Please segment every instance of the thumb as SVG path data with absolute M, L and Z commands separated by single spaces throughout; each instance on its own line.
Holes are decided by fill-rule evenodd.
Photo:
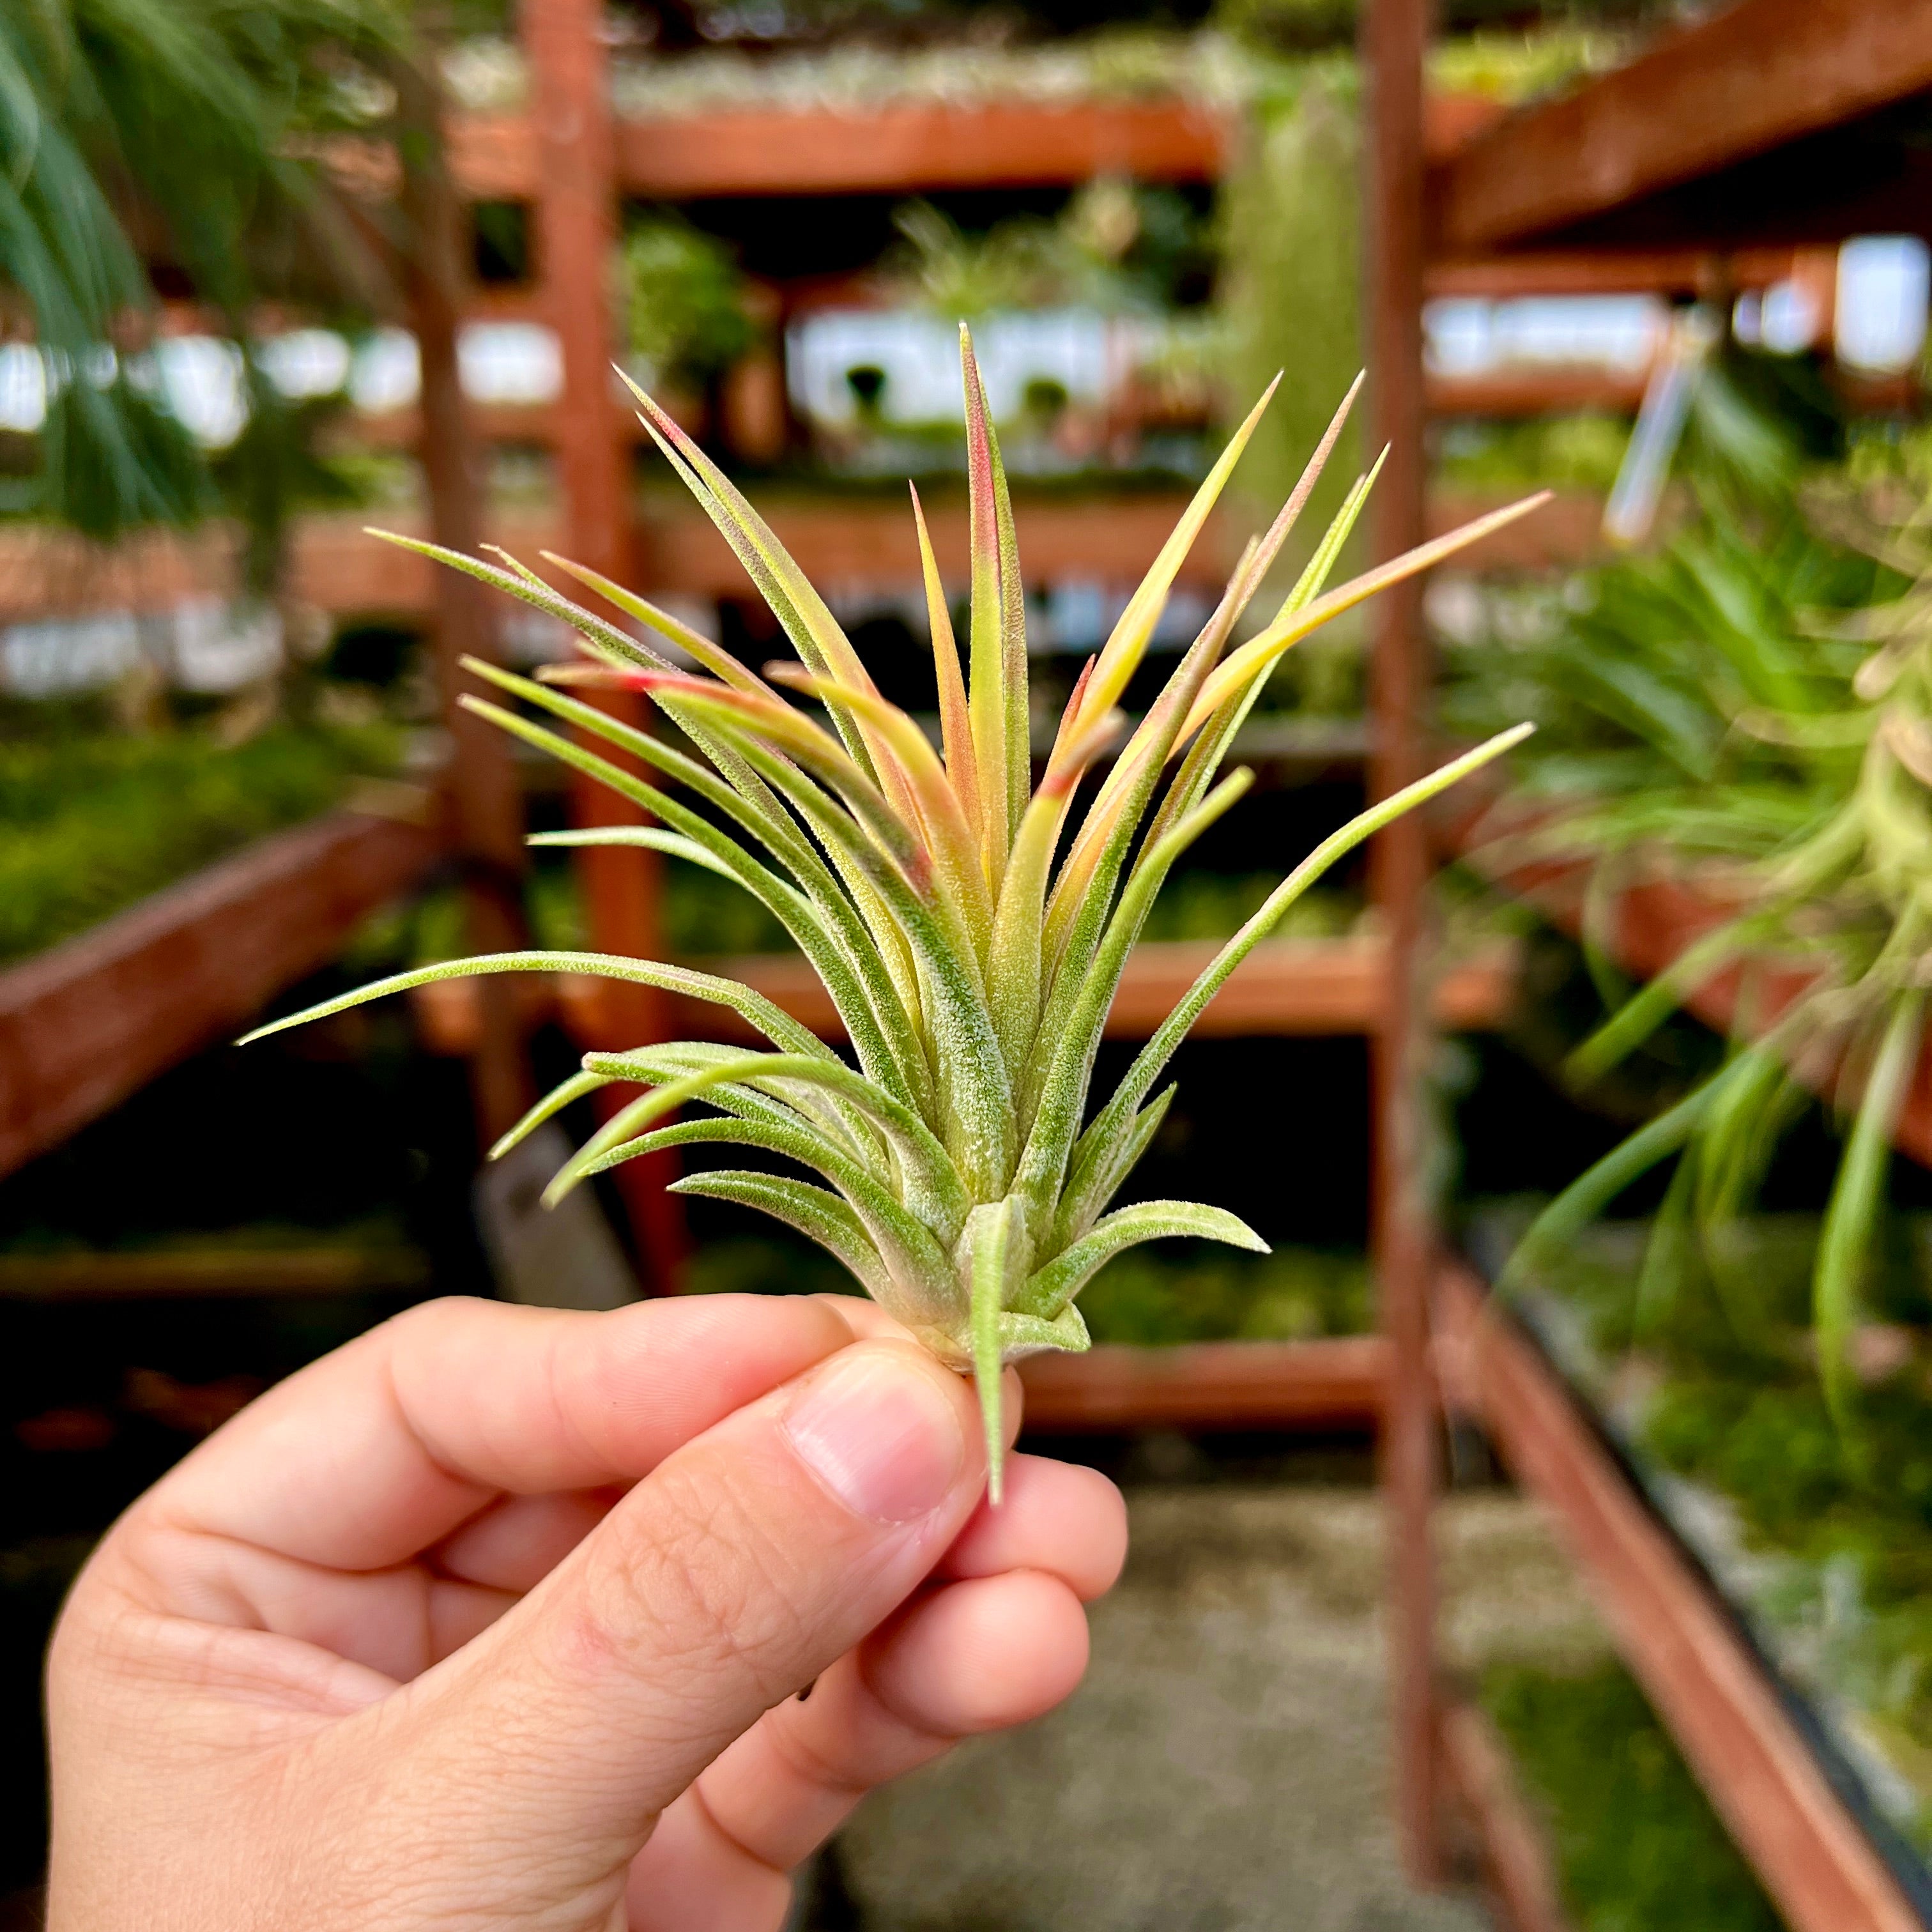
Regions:
M 406 1806 L 439 1803 L 488 1847 L 518 1844 L 547 1900 L 621 1878 L 662 1809 L 766 1710 L 802 1688 L 890 1614 L 928 1574 L 974 1510 L 984 1483 L 985 1462 L 968 1384 L 914 1346 L 882 1340 L 856 1344 L 692 1440 L 635 1486 L 573 1555 L 490 1630 L 400 1693 L 410 1706 L 393 1798 Z M 514 1923 L 501 1861 L 490 1860 L 496 1907 Z M 386 1757 L 400 1741 L 385 1724 Z

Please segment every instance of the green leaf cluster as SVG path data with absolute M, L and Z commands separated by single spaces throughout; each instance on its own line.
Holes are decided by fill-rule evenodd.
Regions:
M 368 286 L 362 243 L 308 154 L 323 134 L 360 121 L 362 65 L 398 45 L 402 16 L 390 0 L 31 0 L 0 10 L 0 302 L 23 309 L 48 376 L 49 400 L 34 477 L 8 507 L 62 521 L 104 541 L 136 527 L 190 524 L 219 501 L 205 458 L 163 402 L 148 349 L 154 324 L 154 272 L 195 296 L 243 346 L 254 442 L 265 449 L 290 435 L 280 399 L 246 348 L 247 312 L 265 292 L 308 296 Z
M 1846 1144 L 1817 1250 L 1813 1287 L 1822 1370 L 1834 1402 L 1848 1395 L 1841 1358 L 1867 1281 L 1897 1124 L 1918 1059 L 1925 998 L 1922 967 L 1932 923 L 1932 497 L 1880 501 L 1840 478 L 1817 481 L 1796 501 L 1802 448 L 1791 420 L 1765 413 L 1737 381 L 1716 374 L 1698 400 L 1700 443 L 1686 475 L 1694 512 L 1658 556 L 1628 557 L 1584 580 L 1547 634 L 1469 660 L 1457 715 L 1468 720 L 1498 703 L 1526 708 L 1544 728 L 1528 790 L 1543 819 L 1535 830 L 1503 836 L 1481 862 L 1581 862 L 1590 874 L 1583 922 L 1587 958 L 1612 1015 L 1570 1058 L 1569 1073 L 1586 1090 L 1646 1041 L 1676 1008 L 1726 975 L 1738 976 L 1735 1048 L 1720 1070 L 1586 1174 L 1530 1232 L 1526 1251 L 1558 1246 L 1660 1162 L 1676 1163 L 1654 1233 L 1652 1267 L 1663 1280 L 1686 1242 L 1712 1247 L 1756 1201 L 1784 1130 L 1818 1084 L 1842 1117 Z M 1700 880 L 1734 911 L 1651 983 L 1633 992 L 1612 961 L 1605 923 L 1624 886 L 1657 869 Z
M 625 235 L 620 260 L 626 328 L 630 348 L 647 365 L 656 384 L 699 387 L 751 350 L 759 332 L 747 302 L 745 280 L 730 247 L 674 214 L 656 213 L 632 223 Z

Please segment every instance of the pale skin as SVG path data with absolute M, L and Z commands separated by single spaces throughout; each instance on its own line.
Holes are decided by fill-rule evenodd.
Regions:
M 1005 1503 L 989 1508 L 972 1391 L 866 1303 L 717 1296 L 589 1315 L 448 1300 L 403 1315 L 278 1386 L 197 1449 L 122 1518 L 81 1575 L 60 1622 L 48 1664 L 54 1820 L 47 1922 L 57 1932 L 212 1932 L 223 1927 L 396 1932 L 766 1932 L 782 1922 L 794 1869 L 872 1788 L 938 1757 L 958 1738 L 1027 1721 L 1069 1694 L 1088 1657 L 1084 1605 L 1110 1586 L 1125 1553 L 1120 1496 L 1094 1472 L 1026 1455 L 1009 1458 Z

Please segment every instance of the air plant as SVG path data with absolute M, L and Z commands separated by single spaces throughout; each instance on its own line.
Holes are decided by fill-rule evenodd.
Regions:
M 754 990 L 686 967 L 608 955 L 527 952 L 477 957 L 400 974 L 258 1030 L 251 1040 L 388 993 L 456 975 L 551 969 L 639 983 L 730 1008 L 770 1042 L 757 1052 L 699 1040 L 592 1053 L 497 1144 L 499 1155 L 566 1105 L 614 1083 L 646 1090 L 606 1120 L 550 1184 L 552 1202 L 592 1175 L 661 1148 L 734 1144 L 796 1163 L 825 1185 L 748 1168 L 694 1172 L 676 1190 L 757 1207 L 823 1245 L 938 1358 L 976 1376 L 998 1496 L 1002 1365 L 1036 1351 L 1088 1346 L 1075 1297 L 1108 1259 L 1140 1241 L 1180 1234 L 1264 1249 L 1237 1216 L 1208 1204 L 1157 1199 L 1106 1211 L 1158 1128 L 1174 1090 L 1154 1087 L 1182 1038 L 1235 968 L 1323 871 L 1375 831 L 1516 742 L 1510 730 L 1381 802 L 1322 842 L 1223 947 L 1153 1035 L 1106 1103 L 1087 1118 L 1089 1086 L 1106 1016 L 1138 932 L 1174 862 L 1248 788 L 1246 770 L 1216 778 L 1235 734 L 1281 654 L 1323 622 L 1534 506 L 1500 511 L 1332 591 L 1324 585 L 1373 481 L 1362 476 L 1276 616 L 1237 648 L 1234 636 L 1344 423 L 1346 400 L 1274 525 L 1245 548 L 1218 606 L 1144 717 L 1132 723 L 1118 710 L 1181 566 L 1267 404 L 1265 396 L 1222 455 L 1069 699 L 1039 785 L 1032 784 L 1022 580 L 1008 491 L 970 338 L 961 331 L 969 453 L 971 601 L 964 674 L 916 492 L 914 496 L 941 721 L 937 748 L 914 718 L 885 700 L 820 596 L 734 484 L 646 394 L 635 392 L 644 427 L 742 560 L 799 654 L 757 674 L 670 615 L 580 564 L 544 557 L 698 668 L 689 671 L 626 628 L 568 601 L 509 557 L 498 566 L 392 536 L 568 622 L 584 658 L 534 681 L 471 659 L 478 678 L 647 767 L 643 777 L 514 709 L 467 695 L 469 708 L 607 784 L 658 822 L 541 836 L 544 844 L 640 844 L 713 871 L 758 898 L 783 923 L 824 982 L 851 1042 L 848 1061 Z M 584 685 L 644 692 L 681 736 L 647 735 L 571 693 Z M 1110 749 L 1114 756 L 1068 836 L 1076 791 Z M 782 694 L 788 690 L 822 706 L 827 723 Z M 715 1113 L 673 1119 L 699 1100 Z
M 1639 1308 L 1669 1292 L 1694 1239 L 1734 1325 L 1748 1340 L 1760 1325 L 1753 1286 L 1731 1262 L 1728 1232 L 1756 1199 L 1781 1138 L 1814 1092 L 1838 1111 L 1846 1137 L 1813 1262 L 1812 1312 L 1825 1389 L 1835 1413 L 1845 1414 L 1846 1352 L 1870 1260 L 1894 1135 L 1918 1061 L 1932 945 L 1932 499 L 1880 515 L 1847 493 L 1820 486 L 1810 496 L 1810 528 L 1783 505 L 1753 537 L 1734 528 L 1736 503 L 1716 503 L 1659 559 L 1619 563 L 1600 577 L 1590 608 L 1541 650 L 1508 693 L 1558 726 L 1541 761 L 1550 793 L 1588 788 L 1539 830 L 1500 842 L 1492 857 L 1584 860 L 1593 872 L 1584 916 L 1586 950 L 1614 1010 L 1571 1057 L 1570 1072 L 1587 1085 L 1637 1049 L 1677 1008 L 1726 975 L 1736 977 L 1735 1038 L 1724 1064 L 1580 1177 L 1533 1224 L 1510 1268 L 1514 1277 L 1561 1249 L 1645 1172 L 1676 1160 L 1637 1286 Z M 1736 910 L 1636 992 L 1616 986 L 1594 933 L 1633 866 L 1686 872 L 1719 887 Z

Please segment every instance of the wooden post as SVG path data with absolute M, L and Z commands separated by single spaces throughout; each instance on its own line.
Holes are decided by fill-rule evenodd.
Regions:
M 564 390 L 556 411 L 553 452 L 566 514 L 566 551 L 619 582 L 632 577 L 628 453 L 612 388 L 611 364 L 618 345 L 610 295 L 618 215 L 614 142 L 601 0 L 524 0 L 520 29 L 531 74 L 541 176 L 535 225 L 537 266 L 548 317 L 561 344 Z M 589 848 L 578 856 L 592 941 L 598 950 L 661 958 L 658 856 L 642 849 Z M 648 1288 L 658 1293 L 674 1288 L 686 1245 L 680 1203 L 664 1189 L 677 1173 L 674 1154 L 626 1162 L 616 1172 Z M 665 1037 L 663 1001 L 649 988 L 608 987 L 617 1027 L 637 1044 Z M 605 789 L 579 777 L 573 785 L 574 812 L 580 824 L 642 819 Z M 644 710 L 635 698 L 604 700 L 614 712 L 641 724 Z
M 420 357 L 421 448 L 434 542 L 472 554 L 484 537 L 482 458 L 461 392 L 458 342 L 467 285 L 467 220 L 444 162 L 440 88 L 414 63 L 402 62 L 397 70 L 404 211 L 410 236 L 405 252 L 406 293 Z M 496 656 L 495 618 L 486 587 L 458 572 L 439 569 L 435 576 L 434 649 L 443 716 L 454 745 L 450 774 L 451 842 L 462 874 L 469 942 L 478 952 L 512 950 L 525 939 L 521 885 L 526 866 L 521 794 L 508 738 L 458 705 L 463 656 Z M 482 978 L 482 1029 L 471 1063 L 473 1102 L 480 1138 L 486 1148 L 518 1118 L 532 1097 L 511 982 L 505 975 Z
M 1385 1006 L 1372 1045 L 1374 1252 L 1382 1326 L 1390 1348 L 1390 1398 L 1381 1444 L 1390 1562 L 1390 1678 L 1399 1830 L 1412 1878 L 1424 1885 L 1439 1880 L 1433 1652 L 1434 1580 L 1430 1517 L 1437 1481 L 1436 1409 L 1428 1357 L 1428 1299 L 1436 1245 L 1426 1185 L 1424 1091 L 1429 1049 L 1424 948 L 1430 857 L 1422 817 L 1412 813 L 1380 836 L 1373 856 L 1373 883 L 1391 944 Z M 1420 320 L 1424 263 L 1423 65 L 1427 0 L 1369 0 L 1363 28 L 1367 118 L 1364 157 L 1370 406 L 1375 442 L 1390 450 L 1370 509 L 1377 558 L 1391 557 L 1425 536 L 1424 397 Z M 1422 774 L 1426 755 L 1429 668 L 1421 628 L 1420 587 L 1414 580 L 1382 594 L 1372 607 L 1372 792 L 1383 797 Z

